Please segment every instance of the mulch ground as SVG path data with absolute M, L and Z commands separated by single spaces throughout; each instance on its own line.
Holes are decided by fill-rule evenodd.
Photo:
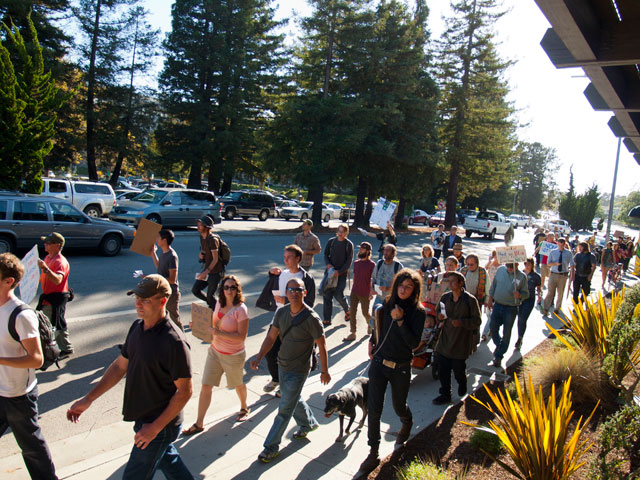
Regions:
M 493 480 L 501 480 L 515 478 L 490 458 L 472 447 L 468 441 L 474 429 L 461 423 L 462 421 L 480 424 L 485 424 L 493 418 L 492 414 L 468 396 L 464 401 L 449 408 L 439 420 L 420 432 L 402 448 L 383 460 L 378 468 L 367 477 L 368 479 L 385 480 L 397 480 L 397 468 L 411 462 L 417 457 L 442 466 L 455 475 L 466 472 L 466 479 Z M 584 458 L 586 464 L 599 453 L 597 438 L 597 429 L 605 419 L 617 409 L 616 405 L 600 403 L 582 439 L 594 444 Z M 527 355 L 535 357 L 544 355 L 554 348 L 552 339 L 548 339 Z M 575 405 L 574 425 L 579 417 L 588 418 L 594 405 Z M 580 480 L 590 480 L 589 470 L 585 465 L 570 478 Z M 474 395 L 486 404 L 490 399 L 482 386 Z M 513 467 L 515 467 L 508 454 L 504 453 L 497 457 Z M 502 382 L 489 382 L 488 386 L 492 389 L 505 388 Z M 512 378 L 514 372 L 521 367 L 520 363 L 511 367 L 507 372 Z

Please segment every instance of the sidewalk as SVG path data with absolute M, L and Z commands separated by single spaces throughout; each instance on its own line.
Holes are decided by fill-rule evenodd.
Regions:
M 245 423 L 235 423 L 235 414 L 238 409 L 234 390 L 215 389 L 209 416 L 205 420 L 205 432 L 191 437 L 180 437 L 177 445 L 184 460 L 196 478 L 235 480 L 244 479 L 350 479 L 356 477 L 359 466 L 368 454 L 366 426 L 354 432 L 342 443 L 334 443 L 339 431 L 337 417 L 325 418 L 323 413 L 325 397 L 355 378 L 367 365 L 367 336 L 360 330 L 358 342 L 344 343 L 341 339 L 348 333 L 347 324 L 339 314 L 327 333 L 332 381 L 329 386 L 322 386 L 317 372 L 310 376 L 302 393 L 322 426 L 303 440 L 294 440 L 291 436 L 296 426 L 292 420 L 283 439 L 280 456 L 270 464 L 264 464 L 256 460 L 276 414 L 278 398 L 262 392 L 262 388 L 268 379 L 264 360 L 258 373 L 247 371 L 248 402 L 252 409 L 251 417 Z M 121 478 L 132 445 L 133 433 L 131 423 L 120 422 L 49 444 L 60 479 L 88 480 Z M 414 435 L 444 414 L 446 406 L 434 406 L 430 401 L 438 395 L 439 382 L 433 380 L 429 366 L 413 377 L 408 401 L 414 416 Z M 505 379 L 503 372 L 487 365 L 492 361 L 493 343 L 483 343 L 467 363 L 470 392 L 492 378 Z M 400 423 L 393 410 L 388 389 L 382 420 L 380 454 L 383 458 L 392 452 Z M 521 353 L 525 354 L 546 338 L 548 332 L 539 310 L 535 309 L 531 315 Z M 17 479 L 28 478 L 21 455 L 3 458 L 2 478 Z M 194 365 L 194 395 L 185 409 L 185 428 L 195 420 L 202 365 Z M 520 358 L 520 352 L 512 350 L 515 339 L 512 334 L 512 345 L 505 359 L 509 365 Z M 359 409 L 354 428 L 362 416 Z M 453 401 L 459 401 L 454 392 Z M 193 348 L 206 348 L 205 344 Z

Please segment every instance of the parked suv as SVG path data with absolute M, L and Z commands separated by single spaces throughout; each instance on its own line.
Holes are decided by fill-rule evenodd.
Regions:
M 145 190 L 129 200 L 120 201 L 108 217 L 112 220 L 137 226 L 141 218 L 145 218 L 151 221 L 161 224 L 165 227 L 194 226 L 199 218 L 205 215 L 211 216 L 216 224 L 221 222 L 220 207 L 214 194 L 207 191 L 188 189 L 164 188 L 153 188 Z
M 135 229 L 106 220 L 87 216 L 68 201 L 52 197 L 14 192 L 0 192 L 0 253 L 13 252 L 17 249 L 29 249 L 35 244 L 42 244 L 41 238 L 55 231 L 65 236 L 65 248 L 84 247 L 98 248 L 103 255 L 110 256 L 116 255 L 124 247 L 129 247 L 133 241 Z
M 64 199 L 70 202 L 90 217 L 99 217 L 109 214 L 115 205 L 116 201 L 115 193 L 110 184 L 84 181 L 75 181 L 64 179 L 43 178 L 44 185 L 42 195 L 60 198 Z
M 226 220 L 231 220 L 238 216 L 246 219 L 252 216 L 257 216 L 259 220 L 265 221 L 270 217 L 274 216 L 276 211 L 275 199 L 270 193 L 261 191 L 233 191 L 220 198 L 220 209 L 223 215 Z

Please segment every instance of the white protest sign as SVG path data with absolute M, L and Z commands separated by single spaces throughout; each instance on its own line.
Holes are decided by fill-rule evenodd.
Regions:
M 26 254 L 22 260 L 25 270 L 24 275 L 19 285 L 20 299 L 27 304 L 30 304 L 35 297 L 38 289 L 40 273 L 40 270 L 37 263 L 39 256 L 37 245 L 34 245 L 32 249 Z
M 548 256 L 551 252 L 552 251 L 558 248 L 558 245 L 554 243 L 545 241 L 540 244 L 539 254 L 543 256 Z
M 387 224 L 391 219 L 396 208 L 396 205 L 382 197 L 380 197 L 377 204 L 374 209 L 370 218 L 370 222 L 377 225 L 382 228 L 385 228 Z
M 525 246 L 521 245 L 517 246 L 500 247 L 496 248 L 497 259 L 500 264 L 511 263 L 517 262 L 520 263 L 525 261 L 527 257 Z

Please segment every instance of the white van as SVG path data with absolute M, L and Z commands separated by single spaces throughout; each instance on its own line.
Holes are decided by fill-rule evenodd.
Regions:
M 72 181 L 64 179 L 43 178 L 44 185 L 42 195 L 50 196 L 65 199 L 81 210 L 87 215 L 91 217 L 99 217 L 104 216 L 111 212 L 116 202 L 116 196 L 110 184 L 85 181 Z

